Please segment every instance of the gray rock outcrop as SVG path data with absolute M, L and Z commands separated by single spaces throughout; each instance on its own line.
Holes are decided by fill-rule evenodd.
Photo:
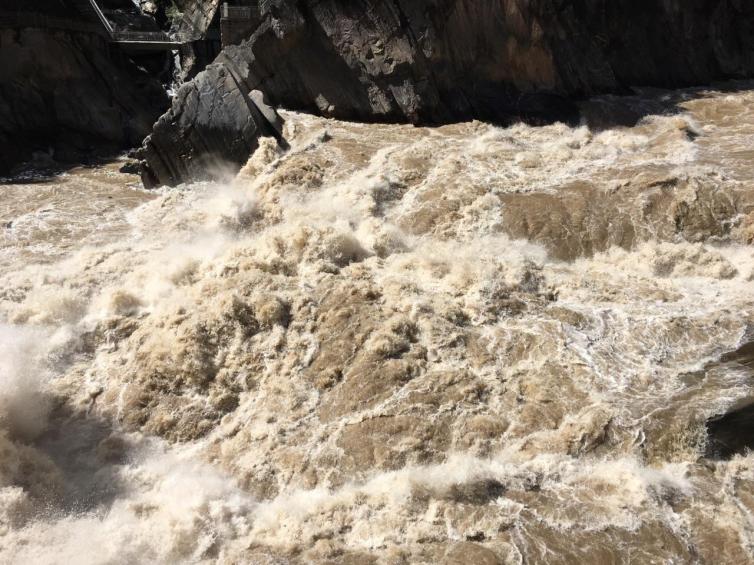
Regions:
M 145 186 L 150 187 L 162 184 L 176 185 L 186 179 L 220 178 L 225 174 L 237 170 L 239 164 L 245 162 L 257 146 L 259 136 L 272 136 L 277 138 L 281 144 L 285 143 L 281 135 L 282 123 L 273 110 L 260 101 L 260 94 L 240 88 L 234 73 L 222 65 L 212 65 L 195 80 L 185 84 L 178 92 L 172 108 L 157 121 L 151 134 L 146 140 L 142 153 L 146 154 L 149 164 L 141 173 Z

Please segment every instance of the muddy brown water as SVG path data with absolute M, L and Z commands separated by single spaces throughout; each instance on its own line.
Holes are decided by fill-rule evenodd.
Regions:
M 146 192 L 114 162 L 0 184 L 0 559 L 10 563 L 754 563 L 754 435 L 751 325 L 754 317 L 753 183 L 754 89 L 739 83 L 733 88 L 661 92 L 593 101 L 593 126 L 498 127 L 476 122 L 434 128 L 353 124 L 285 112 L 290 151 L 282 153 L 267 139 L 234 181 Z

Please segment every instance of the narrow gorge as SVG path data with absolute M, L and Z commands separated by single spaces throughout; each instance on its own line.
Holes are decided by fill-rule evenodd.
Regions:
M 427 0 L 148 1 L 8 0 L 0 10 L 0 319 L 0 562 L 12 564 L 505 564 L 754 563 L 754 160 L 754 6 L 739 0 Z

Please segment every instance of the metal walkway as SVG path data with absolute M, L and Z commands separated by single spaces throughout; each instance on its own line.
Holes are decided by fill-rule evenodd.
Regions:
M 125 48 L 144 50 L 177 50 L 186 42 L 172 38 L 163 32 L 113 32 L 111 35 L 111 41 Z
M 178 37 L 172 37 L 161 31 L 116 31 L 95 0 L 69 0 L 83 16 L 87 16 L 100 22 L 111 42 L 116 44 L 128 50 L 143 51 L 154 51 L 177 50 L 188 41 Z

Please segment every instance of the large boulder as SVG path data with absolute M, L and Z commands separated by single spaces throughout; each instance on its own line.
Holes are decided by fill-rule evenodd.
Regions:
M 259 136 L 272 136 L 278 138 L 281 144 L 285 144 L 281 134 L 282 122 L 275 112 L 264 103 L 261 93 L 249 91 L 240 86 L 233 72 L 223 65 L 212 65 L 194 80 L 183 85 L 178 92 L 172 108 L 157 121 L 151 135 L 146 139 L 141 153 L 149 165 L 142 169 L 142 178 L 147 188 L 161 184 L 175 185 L 186 179 L 201 179 L 220 178 L 229 172 L 235 172 L 256 148 Z
M 393 2 L 334 0 L 274 0 L 262 4 L 262 23 L 244 44 L 228 47 L 190 89 L 195 95 L 178 95 L 167 120 L 160 120 L 145 157 L 150 182 L 173 184 L 194 177 L 198 167 L 186 163 L 210 156 L 238 167 L 249 155 L 238 147 L 252 148 L 248 126 L 236 127 L 225 115 L 240 107 L 242 122 L 250 116 L 237 101 L 253 90 L 263 91 L 271 104 L 343 119 L 424 123 L 441 123 L 475 118 L 500 122 L 521 118 L 536 122 L 576 119 L 577 112 L 572 99 L 604 92 L 621 92 L 631 85 L 678 86 L 704 83 L 717 79 L 751 76 L 754 72 L 754 6 L 749 2 L 709 0 L 648 0 L 639 6 L 632 0 L 397 0 Z M 206 115 L 204 109 L 228 98 L 229 109 Z M 216 79 L 224 72 L 233 74 L 234 81 Z

